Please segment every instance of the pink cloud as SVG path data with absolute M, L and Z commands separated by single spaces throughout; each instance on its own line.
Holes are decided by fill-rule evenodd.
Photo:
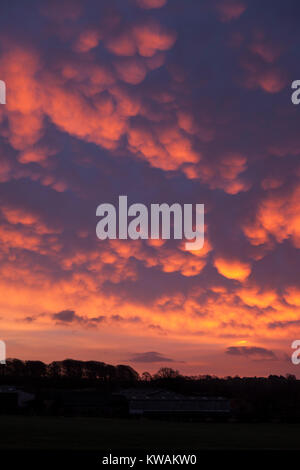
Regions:
M 238 19 L 244 12 L 246 9 L 246 4 L 243 2 L 239 0 L 218 0 L 215 4 L 215 8 L 218 14 L 219 18 L 222 22 L 227 22 Z
M 160 8 L 167 4 L 167 0 L 136 0 L 137 5 L 141 8 L 145 9 L 149 9 Z

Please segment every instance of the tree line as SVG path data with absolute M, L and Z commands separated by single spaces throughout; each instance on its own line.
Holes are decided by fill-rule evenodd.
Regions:
M 18 359 L 8 359 L 5 365 L 0 365 L 0 384 L 15 385 L 34 392 L 47 389 L 61 389 L 65 390 L 93 388 L 104 394 L 118 393 L 121 389 L 129 387 L 136 389 L 142 388 L 154 390 L 163 389 L 172 391 L 178 394 L 189 396 L 214 397 L 223 397 L 229 400 L 234 414 L 241 419 L 283 419 L 300 421 L 300 381 L 294 375 L 288 374 L 284 376 L 272 375 L 268 377 L 220 377 L 209 375 L 184 376 L 172 368 L 163 367 L 153 374 L 145 372 L 140 375 L 131 367 L 127 365 L 112 365 L 97 361 L 82 361 L 71 359 L 66 359 L 62 361 L 54 361 L 48 364 L 41 361 L 25 361 Z
M 1 377 L 5 379 L 64 379 L 102 381 L 138 381 L 139 375 L 132 367 L 125 365 L 119 365 L 115 366 L 97 361 L 84 361 L 71 359 L 67 359 L 60 361 L 54 361 L 48 364 L 38 360 L 22 360 L 13 358 L 6 360 L 6 364 L 1 366 Z

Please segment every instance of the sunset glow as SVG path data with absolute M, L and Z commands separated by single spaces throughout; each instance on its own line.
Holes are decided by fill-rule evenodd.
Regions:
M 0 303 L 1 339 L 6 342 L 8 357 L 50 361 L 70 358 L 130 365 L 139 372 L 152 372 L 166 365 L 186 374 L 246 375 L 293 374 L 300 378 L 299 368 L 291 363 L 291 343 L 300 336 L 300 108 L 291 103 L 291 82 L 300 78 L 298 51 L 294 45 L 300 36 L 297 16 L 287 8 L 284 16 L 276 5 L 271 17 L 258 0 L 197 1 L 188 3 L 181 0 L 81 1 L 51 0 L 20 2 L 17 11 L 8 3 L 0 19 L 0 79 L 6 83 L 6 104 L 0 104 Z M 203 249 L 186 251 L 185 240 L 117 239 L 99 240 L 96 235 L 96 207 L 103 202 L 116 205 L 120 194 L 128 195 L 128 204 L 205 204 L 205 236 Z

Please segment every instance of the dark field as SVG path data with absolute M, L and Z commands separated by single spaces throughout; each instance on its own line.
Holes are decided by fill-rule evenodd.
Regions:
M 184 449 L 196 450 L 207 449 L 300 449 L 300 424 L 270 423 L 189 423 L 167 422 L 158 421 L 92 418 L 32 417 L 8 416 L 0 416 L 0 449 L 49 449 L 97 450 L 120 449 L 171 449 L 175 450 Z

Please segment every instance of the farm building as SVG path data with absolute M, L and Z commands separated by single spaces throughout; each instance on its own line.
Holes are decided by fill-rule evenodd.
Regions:
M 138 390 L 130 389 L 120 392 L 127 398 L 129 414 L 133 416 L 163 417 L 170 418 L 179 418 L 198 419 L 211 417 L 214 418 L 229 417 L 231 409 L 229 400 L 222 397 L 187 396 L 164 390 Z

